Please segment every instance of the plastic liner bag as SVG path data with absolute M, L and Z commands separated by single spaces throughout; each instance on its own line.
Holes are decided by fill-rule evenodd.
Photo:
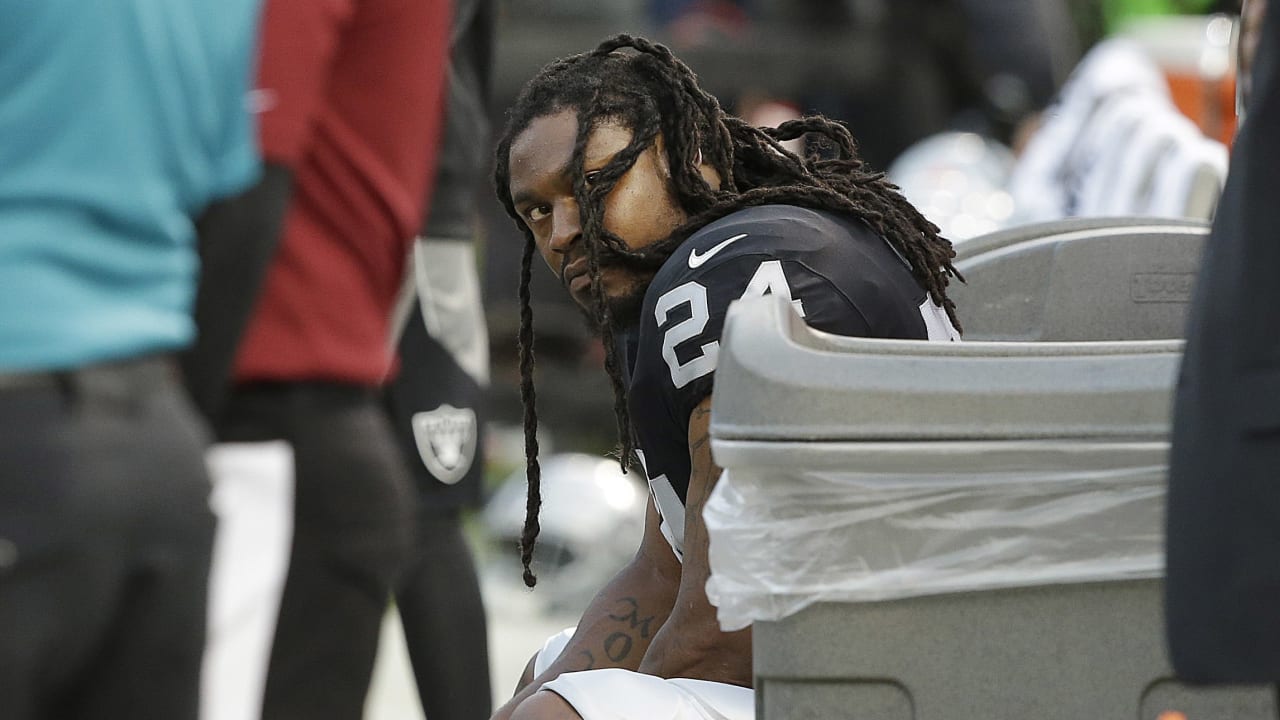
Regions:
M 1166 467 L 1162 465 L 1042 471 L 1015 470 L 926 474 L 812 470 L 751 465 L 724 471 L 705 508 L 704 517 L 709 534 L 711 575 L 706 588 L 724 631 L 742 629 L 757 620 L 780 620 L 818 601 L 864 602 L 987 589 L 1158 577 L 1163 573 L 1163 519 Z M 1148 462 L 1153 453 L 1139 453 Z

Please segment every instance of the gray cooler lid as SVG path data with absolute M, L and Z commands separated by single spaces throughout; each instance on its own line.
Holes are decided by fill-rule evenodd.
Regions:
M 956 264 L 968 280 L 950 290 L 966 333 L 962 344 L 838 337 L 809 329 L 785 302 L 770 296 L 739 301 L 728 312 L 721 345 L 712 422 L 713 436 L 724 439 L 799 440 L 982 440 L 1063 439 L 1156 440 L 1167 438 L 1172 390 L 1180 360 L 1187 305 L 1208 226 L 1201 222 L 1136 218 L 1087 218 L 1032 225 L 967 240 L 958 246 Z
M 966 340 L 1091 341 L 1174 339 L 1183 337 L 1189 301 L 1209 225 L 1199 221 L 1137 218 L 1077 218 L 1014 228 L 958 243 L 955 264 L 968 283 L 952 283 L 948 293 L 957 305 Z
M 840 337 L 810 329 L 783 298 L 768 295 L 736 302 L 727 313 L 715 383 L 712 434 L 717 439 L 800 440 L 954 440 L 1068 438 L 1130 440 L 1164 439 L 1168 434 L 1171 394 L 1184 343 L 1180 340 L 1058 343 L 1032 342 L 931 342 Z

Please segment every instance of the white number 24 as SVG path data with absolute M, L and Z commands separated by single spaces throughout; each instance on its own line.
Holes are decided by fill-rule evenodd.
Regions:
M 694 380 L 714 371 L 718 360 L 719 342 L 715 340 L 702 344 L 699 355 L 682 364 L 676 354 L 676 347 L 701 334 L 710 318 L 706 287 L 695 281 L 690 281 L 670 290 L 659 298 L 655 307 L 655 318 L 659 326 L 664 324 L 672 310 L 687 304 L 690 309 L 690 317 L 668 328 L 663 337 L 662 354 L 670 370 L 672 381 L 676 388 L 683 387 Z M 770 293 L 783 296 L 795 306 L 800 315 L 805 316 L 802 301 L 793 299 L 779 260 L 761 262 L 740 298 L 762 296 Z

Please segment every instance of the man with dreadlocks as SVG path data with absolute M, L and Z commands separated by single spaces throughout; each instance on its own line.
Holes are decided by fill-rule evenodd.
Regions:
M 846 336 L 956 340 L 958 323 L 945 291 L 952 269 L 953 248 L 893 187 L 859 160 L 847 129 L 820 116 L 788 122 L 776 129 L 756 128 L 724 113 L 715 99 L 700 88 L 693 73 L 663 46 L 619 35 L 592 52 L 550 64 L 525 86 L 512 109 L 496 153 L 495 186 L 500 199 L 526 237 L 521 276 L 521 362 L 529 488 L 528 517 L 521 547 L 527 585 L 536 581 L 529 567 L 540 505 L 533 381 L 533 330 L 528 290 L 535 249 L 599 328 L 606 347 L 624 466 L 646 471 L 651 491 L 645 534 L 636 556 L 593 600 L 573 634 L 563 634 L 534 658 L 521 689 L 495 718 L 752 718 L 751 630 L 721 633 L 704 588 L 709 572 L 702 508 L 720 472 L 711 458 L 708 429 L 718 341 L 727 308 L 734 299 L 771 293 L 786 297 L 813 328 Z M 784 149 L 782 142 L 807 136 L 820 151 L 804 159 Z

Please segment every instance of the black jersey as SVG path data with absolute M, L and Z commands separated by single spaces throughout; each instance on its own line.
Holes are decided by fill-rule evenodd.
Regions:
M 934 305 L 898 252 L 865 224 L 851 217 L 789 205 L 765 205 L 735 212 L 698 230 L 664 263 L 647 290 L 639 324 L 621 338 L 629 370 L 628 399 L 632 422 L 654 498 L 663 517 L 663 532 L 679 556 L 683 552 L 684 506 L 689 483 L 688 426 L 692 410 L 711 393 L 722 329 L 728 306 L 737 299 L 771 293 L 785 296 L 812 328 L 839 335 L 884 338 L 959 340 L 944 311 Z

